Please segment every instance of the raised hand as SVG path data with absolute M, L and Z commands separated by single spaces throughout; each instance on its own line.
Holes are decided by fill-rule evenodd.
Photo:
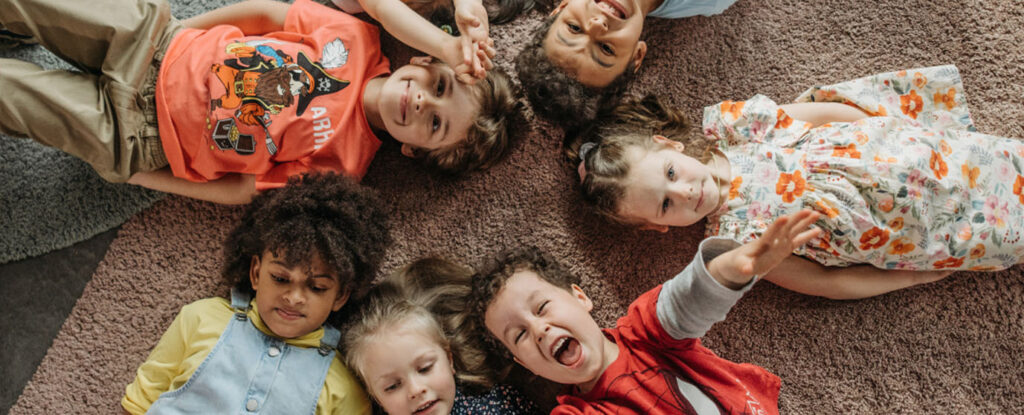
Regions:
M 714 278 L 730 288 L 737 288 L 747 283 L 753 276 L 766 274 L 788 257 L 796 249 L 818 235 L 822 231 L 818 228 L 808 229 L 818 218 L 819 214 L 810 210 L 803 210 L 796 213 L 780 217 L 756 240 L 747 243 L 715 258 L 708 266 L 709 270 Z

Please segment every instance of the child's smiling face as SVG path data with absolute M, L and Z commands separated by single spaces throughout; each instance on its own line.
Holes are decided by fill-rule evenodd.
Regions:
M 592 87 L 605 87 L 622 74 L 631 61 L 638 69 L 646 52 L 646 43 L 639 40 L 642 30 L 645 13 L 638 0 L 563 0 L 552 13 L 557 13 L 543 45 L 549 59 L 583 84 Z
M 455 393 L 454 370 L 450 355 L 427 330 L 424 325 L 408 318 L 403 321 L 381 330 L 373 335 L 373 340 L 365 342 L 360 351 L 359 366 L 370 393 L 389 415 L 419 415 L 447 415 L 452 409 Z
M 338 276 L 327 268 L 317 254 L 308 265 L 287 265 L 281 257 L 268 250 L 261 255 L 253 257 L 250 269 L 250 280 L 255 293 L 255 300 L 260 317 L 270 330 L 276 335 L 283 338 L 297 338 L 312 332 L 321 327 L 332 311 L 337 311 L 346 303 L 349 293 L 341 290 Z
M 507 279 L 504 285 L 487 308 L 484 320 L 487 328 L 513 355 L 517 362 L 535 374 L 549 380 L 565 384 L 589 385 L 596 381 L 604 370 L 614 359 L 617 349 L 602 333 L 598 325 L 589 313 L 593 304 L 578 286 L 573 286 L 572 292 L 558 287 L 544 280 L 531 270 L 520 270 Z
M 625 191 L 618 209 L 620 215 L 629 222 L 641 222 L 644 229 L 665 231 L 671 226 L 689 226 L 715 211 L 719 204 L 721 190 L 709 166 L 683 153 L 684 144 L 654 135 L 655 145 L 649 150 L 641 146 L 634 146 L 628 150 L 629 172 L 623 183 Z
M 430 58 L 417 57 L 412 59 L 411 63 L 401 67 L 388 77 L 381 88 L 377 104 L 377 110 L 388 134 L 403 144 L 402 149 L 404 155 L 411 156 L 411 148 L 434 149 L 446 147 L 465 140 L 479 110 L 479 105 L 470 86 L 456 80 L 454 71 L 446 65 L 430 63 Z

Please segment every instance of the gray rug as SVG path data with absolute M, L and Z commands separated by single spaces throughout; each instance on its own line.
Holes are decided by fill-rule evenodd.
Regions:
M 0 234 L 0 264 L 42 254 L 80 242 L 119 225 L 136 213 L 162 198 L 164 194 L 125 184 L 114 184 L 104 181 L 85 163 L 58 150 L 41 145 L 31 140 L 0 135 L 0 221 L 5 229 Z M 48 69 L 71 69 L 69 65 L 39 46 L 0 51 L 0 57 L 14 58 L 34 62 Z

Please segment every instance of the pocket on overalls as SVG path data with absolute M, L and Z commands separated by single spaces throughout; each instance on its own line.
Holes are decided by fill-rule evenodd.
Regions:
M 112 152 L 111 169 L 111 174 L 114 178 L 104 176 L 107 180 L 119 182 L 127 181 L 133 173 L 140 171 L 140 152 L 144 150 L 139 139 L 145 130 L 146 122 L 145 115 L 142 110 L 144 103 L 143 97 L 136 88 L 122 84 L 101 75 L 100 81 L 109 101 L 117 130 L 110 144 Z

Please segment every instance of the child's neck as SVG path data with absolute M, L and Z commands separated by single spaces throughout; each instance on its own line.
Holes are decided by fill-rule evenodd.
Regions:
M 386 131 L 386 127 L 380 114 L 379 106 L 380 102 L 380 96 L 382 88 L 388 78 L 386 77 L 376 77 L 367 82 L 363 92 L 362 106 L 368 122 L 373 129 L 379 131 Z
M 606 337 L 602 336 L 604 340 L 602 345 L 603 349 L 603 360 L 601 370 L 595 378 L 582 384 L 578 384 L 575 386 L 579 389 L 580 393 L 586 393 L 591 391 L 601 377 L 618 357 L 619 353 L 619 349 L 617 344 Z

